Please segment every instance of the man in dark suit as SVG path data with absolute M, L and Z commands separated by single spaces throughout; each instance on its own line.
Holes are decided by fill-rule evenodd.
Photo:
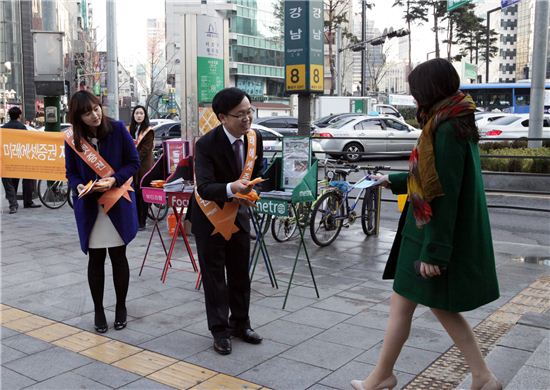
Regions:
M 249 180 L 241 178 L 247 154 L 247 145 L 255 139 L 246 135 L 251 127 L 254 111 L 248 95 L 238 88 L 226 88 L 217 93 L 212 102 L 213 110 L 222 124 L 200 138 L 195 144 L 195 158 L 196 190 L 199 198 L 193 198 L 191 219 L 192 231 L 195 236 L 198 254 L 203 280 L 208 326 L 213 336 L 215 351 L 223 355 L 231 353 L 231 343 L 230 336 L 238 337 L 247 343 L 258 344 L 263 340 L 251 327 L 249 318 L 250 282 L 248 271 L 250 247 L 248 208 L 254 205 L 249 201 L 234 196 L 238 193 L 245 194 L 250 192 Z M 233 222 L 239 230 L 225 237 L 219 233 L 213 234 L 215 227 L 211 219 L 211 214 L 205 207 L 205 203 L 218 208 L 218 212 L 224 207 L 233 208 L 237 212 Z M 251 174 L 250 179 L 257 177 L 262 170 L 263 158 L 263 146 L 260 134 L 256 131 L 256 157 L 253 169 L 248 168 Z
M 6 199 L 9 201 L 9 214 L 13 214 L 17 212 L 18 208 L 17 193 L 19 178 L 2 178 L 2 182 L 4 186 Z M 35 180 L 27 179 L 23 179 L 23 198 L 24 208 L 37 208 L 42 206 L 34 203 L 32 199 L 35 186 Z M 13 107 L 8 110 L 8 114 L 10 118 L 10 121 L 4 124 L 1 128 L 28 130 L 21 121 L 22 112 L 20 108 L 16 107 Z

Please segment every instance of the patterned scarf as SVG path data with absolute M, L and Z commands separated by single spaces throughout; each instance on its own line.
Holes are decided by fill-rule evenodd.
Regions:
M 419 121 L 422 126 L 422 132 L 415 147 L 412 152 L 409 159 L 408 192 L 408 198 L 413 208 L 413 213 L 418 229 L 430 221 L 432 214 L 430 203 L 435 197 L 444 195 L 435 166 L 434 143 L 434 137 L 436 129 L 442 122 L 455 117 L 465 116 L 475 111 L 475 104 L 470 96 L 458 91 L 456 94 L 437 103 L 428 113 L 420 111 L 419 116 Z

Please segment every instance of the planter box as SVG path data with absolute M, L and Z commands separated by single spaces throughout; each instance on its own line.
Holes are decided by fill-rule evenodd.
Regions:
M 493 172 L 483 171 L 483 177 L 484 185 L 486 190 L 499 191 L 515 191 L 538 192 L 543 192 L 550 193 L 550 175 L 546 174 L 518 173 Z

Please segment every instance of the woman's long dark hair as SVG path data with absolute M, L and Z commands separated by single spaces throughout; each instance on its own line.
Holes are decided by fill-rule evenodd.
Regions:
M 409 84 L 411 93 L 418 105 L 417 116 L 417 120 L 423 125 L 421 118 L 428 114 L 435 104 L 453 95 L 459 90 L 460 82 L 460 77 L 450 62 L 444 59 L 437 58 L 425 62 L 419 65 L 412 70 L 408 77 Z M 451 119 L 457 130 L 459 138 L 471 139 L 475 141 L 479 141 L 479 133 L 475 121 L 474 113 L 472 114 Z
M 90 128 L 82 120 L 82 115 L 93 110 L 93 107 L 97 104 L 102 108 L 101 102 L 98 97 L 97 97 L 88 91 L 83 90 L 75 93 L 72 96 L 69 103 L 69 108 L 68 119 L 72 126 L 75 146 L 78 151 L 82 152 L 81 140 L 92 138 Z M 100 139 L 104 138 L 112 129 L 110 119 L 103 112 L 101 122 L 96 131 L 96 137 Z
M 138 124 L 135 120 L 135 119 L 134 115 L 136 110 L 140 108 L 144 111 L 145 114 L 144 119 L 140 126 L 140 130 L 144 130 L 148 128 L 150 125 L 150 123 L 147 111 L 145 107 L 141 105 L 136 105 L 132 111 L 131 118 L 131 120 L 129 130 L 132 137 L 136 139 L 136 132 L 138 125 Z

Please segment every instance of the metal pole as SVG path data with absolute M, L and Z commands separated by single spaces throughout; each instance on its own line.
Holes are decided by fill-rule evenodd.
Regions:
M 361 52 L 361 96 L 365 96 L 366 91 L 365 82 L 366 54 L 366 43 Z M 362 28 L 361 35 L 361 41 L 364 43 L 366 40 L 366 4 L 367 0 L 362 0 L 362 13 L 361 24 Z
M 2 86 L 2 92 L 3 96 L 2 101 L 3 119 L 3 123 L 7 123 L 7 112 L 6 107 L 7 109 L 7 104 L 6 89 L 7 77 L 5 74 L 1 74 Z
M 501 10 L 500 6 L 496 8 L 492 9 L 487 12 L 487 16 L 486 35 L 486 59 L 485 57 L 486 65 L 486 83 L 490 82 L 489 81 L 489 70 L 490 60 L 489 56 L 490 52 L 490 13 L 500 10 Z
M 548 37 L 549 9 L 549 4 L 548 0 L 537 0 L 535 7 L 534 40 L 532 53 L 532 80 L 531 85 L 530 108 L 528 138 L 538 138 L 542 137 L 542 131 L 544 108 L 545 81 L 546 69 Z M 528 141 L 528 147 L 542 147 L 542 141 Z
M 341 28 L 342 27 L 338 26 L 336 32 L 336 94 L 341 97 L 342 93 L 342 81 L 343 83 L 342 74 L 342 68 L 341 59 L 342 55 L 341 51 L 342 41 L 342 33 Z
M 117 45 L 116 22 L 116 7 L 115 0 L 107 0 L 106 4 L 107 24 L 107 92 L 108 90 L 107 101 L 108 115 L 112 118 L 118 120 L 119 116 L 118 101 L 118 60 Z
M 298 101 L 298 136 L 310 136 L 311 130 L 311 102 L 312 98 L 310 93 L 299 94 Z

